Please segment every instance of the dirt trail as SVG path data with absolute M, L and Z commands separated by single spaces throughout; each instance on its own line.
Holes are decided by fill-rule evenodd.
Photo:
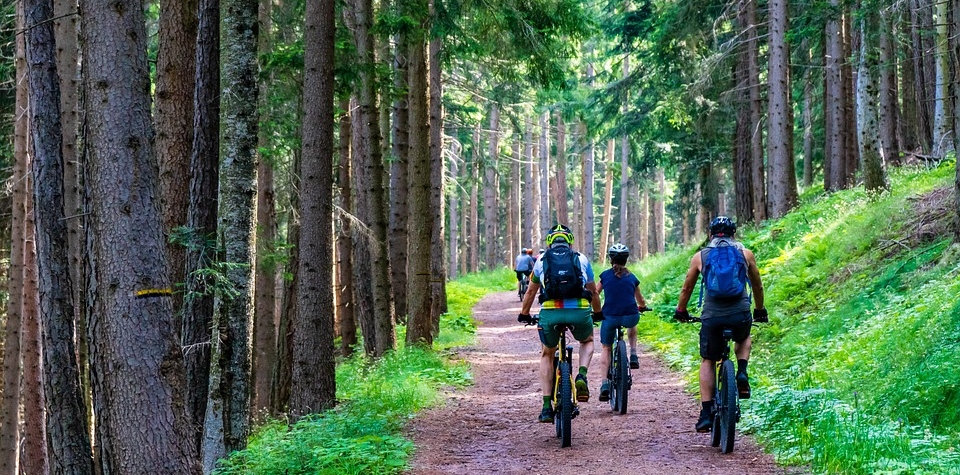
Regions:
M 463 474 L 469 473 L 578 475 L 587 474 L 770 474 L 801 473 L 797 468 L 781 468 L 749 438 L 738 435 L 735 451 L 725 456 L 709 444 L 709 434 L 697 434 L 693 428 L 700 404 L 684 391 L 681 380 L 650 355 L 642 353 L 640 370 L 633 370 L 634 382 L 627 415 L 613 415 L 607 402 L 599 403 L 599 333 L 595 332 L 596 350 L 589 374 L 591 401 L 581 404 L 581 414 L 573 420 L 572 447 L 561 449 L 552 424 L 541 424 L 536 421 L 542 402 L 537 373 L 540 344 L 535 327 L 523 327 L 515 321 L 521 304 L 513 293 L 497 293 L 484 298 L 474 309 L 474 316 L 480 323 L 476 347 L 462 349 L 458 354 L 472 365 L 475 384 L 468 389 L 451 393 L 445 406 L 423 413 L 412 423 L 408 432 L 418 448 L 407 473 L 418 475 Z

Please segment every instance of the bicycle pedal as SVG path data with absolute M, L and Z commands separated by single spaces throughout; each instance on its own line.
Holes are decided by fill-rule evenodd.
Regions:
M 573 418 L 577 417 L 580 413 L 579 407 L 577 406 L 576 405 L 573 409 L 571 416 L 571 418 Z

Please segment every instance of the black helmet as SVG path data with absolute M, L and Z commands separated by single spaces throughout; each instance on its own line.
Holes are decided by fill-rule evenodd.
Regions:
M 710 232 L 711 236 L 722 237 L 731 237 L 735 234 L 737 226 L 735 222 L 730 218 L 726 216 L 718 216 L 711 221 L 710 226 Z
M 607 254 L 610 260 L 615 263 L 625 263 L 629 256 L 629 249 L 625 245 L 620 243 L 616 243 L 608 249 Z

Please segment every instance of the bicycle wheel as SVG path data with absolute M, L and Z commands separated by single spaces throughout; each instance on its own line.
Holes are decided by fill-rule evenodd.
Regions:
M 571 371 L 569 361 L 562 361 L 559 366 L 560 378 L 558 404 L 555 416 L 555 421 L 557 429 L 558 435 L 561 439 L 561 447 L 569 447 L 571 444 L 571 421 L 573 412 L 572 391 Z
M 627 358 L 626 342 L 619 340 L 617 345 L 616 352 L 618 364 L 615 368 L 617 403 L 615 410 L 621 414 L 626 414 L 628 401 L 629 379 L 629 361 Z
M 720 419 L 719 405 L 720 397 L 719 384 L 717 384 L 714 391 L 714 410 L 711 416 L 712 421 L 711 430 L 711 445 L 714 447 L 720 447 L 720 436 L 721 432 L 720 428 L 721 424 Z M 720 379 L 718 376 L 718 382 Z
M 729 360 L 724 360 L 721 366 L 720 377 L 718 383 L 720 399 L 719 413 L 720 425 L 720 448 L 722 453 L 729 453 L 733 451 L 735 435 L 735 427 L 738 417 L 738 398 L 734 367 L 733 363 Z

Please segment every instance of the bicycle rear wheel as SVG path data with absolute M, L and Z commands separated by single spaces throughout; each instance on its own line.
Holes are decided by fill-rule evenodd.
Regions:
M 561 447 L 569 447 L 571 444 L 571 421 L 573 413 L 572 391 L 571 370 L 569 361 L 562 361 L 559 366 L 560 379 L 558 401 L 558 407 L 556 408 L 555 423 L 557 427 L 557 434 L 561 439 Z
M 615 357 L 617 361 L 615 368 L 615 384 L 611 385 L 616 387 L 616 407 L 613 409 L 621 414 L 626 414 L 628 402 L 629 378 L 629 362 L 627 355 L 626 342 L 619 339 L 616 349 Z
M 735 427 L 739 414 L 739 408 L 734 366 L 731 360 L 724 360 L 721 366 L 720 375 L 718 382 L 718 386 L 720 399 L 719 403 L 720 435 L 720 448 L 722 453 L 728 453 L 733 452 L 735 436 Z

